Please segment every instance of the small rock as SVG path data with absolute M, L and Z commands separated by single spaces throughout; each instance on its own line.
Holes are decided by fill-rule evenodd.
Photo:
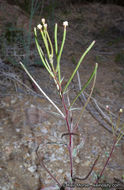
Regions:
M 75 161 L 78 165 L 80 163 L 80 159 L 77 157 L 75 160 Z
M 16 129 L 17 134 L 19 132 L 20 132 L 21 129 L 17 128 Z
M 34 173 L 36 171 L 37 167 L 36 165 L 29 167 L 28 170 L 29 171 L 32 173 Z
M 59 173 L 63 173 L 63 169 L 59 169 L 58 172 Z
M 85 162 L 83 162 L 85 163 L 81 165 L 85 166 L 89 166 L 91 162 L 88 160 Z
M 14 104 L 16 101 L 16 99 L 12 99 L 11 102 L 11 104 Z
M 46 134 L 47 132 L 48 134 L 48 130 L 46 128 L 42 128 L 41 131 L 41 132 Z

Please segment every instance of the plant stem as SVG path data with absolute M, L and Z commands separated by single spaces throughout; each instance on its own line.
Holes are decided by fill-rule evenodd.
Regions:
M 40 159 L 37 151 L 36 151 L 38 158 L 38 159 L 40 163 L 43 167 L 53 180 L 57 183 L 60 188 L 61 186 L 61 185 L 58 181 L 47 168 L 44 163 L 43 161 L 43 157 L 42 159 Z
M 89 177 L 93 170 L 99 158 L 99 154 L 96 160 L 95 160 L 88 174 L 83 178 L 77 177 L 73 177 L 73 180 L 77 180 L 75 179 L 80 180 L 85 180 Z
M 66 114 L 65 119 L 67 125 L 68 131 L 70 135 L 69 136 L 69 143 L 68 148 L 70 160 L 70 167 L 71 179 L 73 175 L 73 166 L 72 151 L 73 147 L 72 146 L 73 142 L 72 144 L 72 136 L 70 127 L 68 119 L 69 114 L 69 110 L 67 108 L 65 104 L 64 97 L 63 93 L 62 96 L 62 101 L 65 111 L 65 116 Z
M 108 158 L 107 159 L 103 168 L 100 174 L 100 175 L 95 182 L 95 184 L 97 184 L 102 176 L 105 169 L 110 159 L 115 148 L 115 147 L 117 140 L 114 140 L 114 142 L 110 153 Z M 94 188 L 92 186 L 91 190 Z
M 71 173 L 70 171 L 71 175 L 71 179 L 73 176 L 73 165 L 72 152 L 72 148 L 69 144 L 68 148 L 70 160 L 70 169 Z M 72 137 L 71 134 L 70 137 Z M 71 143 L 71 145 L 72 145 L 72 144 Z

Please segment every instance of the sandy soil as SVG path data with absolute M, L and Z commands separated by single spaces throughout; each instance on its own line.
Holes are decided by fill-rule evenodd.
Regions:
M 48 101 L 41 95 L 38 98 L 39 90 L 35 94 L 23 86 L 27 85 L 31 90 L 35 90 L 20 68 L 14 68 L 8 65 L 8 69 L 3 69 L 0 75 L 1 79 L 0 96 L 1 101 L 0 106 L 0 190 L 39 190 L 44 187 L 56 185 L 49 175 L 44 169 L 37 156 L 37 148 L 40 158 L 44 158 L 44 163 L 58 181 L 62 184 L 70 179 L 70 168 L 68 151 L 66 146 L 67 140 L 65 136 L 62 140 L 61 135 L 66 132 L 65 122 L 61 117 L 54 114 L 56 111 Z M 69 20 L 69 26 L 67 29 L 67 37 L 61 63 L 62 74 L 65 78 L 65 83 L 75 68 L 74 60 L 78 61 L 80 57 L 93 40 L 97 41 L 82 63 L 79 69 L 82 85 L 86 82 L 93 70 L 96 61 L 99 65 L 96 83 L 93 95 L 101 109 L 105 112 L 105 106 L 109 105 L 115 119 L 119 112 L 120 108 L 124 108 L 124 59 L 121 58 L 117 59 L 117 55 L 124 52 L 124 8 L 119 6 L 113 5 L 90 4 L 86 5 L 82 4 L 63 11 L 56 10 L 55 15 L 55 19 L 59 24 L 59 37 L 60 41 L 63 28 L 61 23 L 65 20 Z M 95 120 L 87 110 L 83 114 L 79 127 L 78 132 L 80 136 L 74 138 L 75 146 L 80 145 L 74 158 L 74 176 L 86 177 L 96 158 L 100 155 L 99 159 L 89 178 L 81 183 L 85 184 L 89 184 L 94 182 L 98 174 L 102 169 L 113 144 L 113 135 Z M 115 178 L 122 180 L 124 177 L 124 141 L 122 140 L 116 147 L 103 175 L 101 182 L 113 183 Z M 43 89 L 63 111 L 60 99 L 58 98 L 54 83 L 43 68 L 35 67 L 30 67 L 30 71 L 39 84 Z M 70 94 L 71 100 L 75 96 L 73 83 L 70 89 Z M 73 112 L 74 120 L 74 124 L 77 120 L 79 113 L 79 109 Z M 3 13 L 4 22 L 0 22 L 1 28 L 9 18 Z M 74 107 L 81 109 L 82 105 L 79 99 Z M 12 17 L 9 20 L 13 19 L 11 14 L 12 6 L 8 5 L 6 9 Z M 19 10 L 16 6 L 14 14 L 19 15 Z M 121 116 L 121 123 L 124 123 L 123 114 Z M 91 85 L 86 91 L 89 94 Z M 77 79 L 75 76 L 74 83 L 77 84 Z M 25 85 L 20 85 L 19 81 L 23 83 Z M 5 63 L 2 59 L 0 64 Z M 1 9 L 1 19 L 3 11 Z M 26 26 L 27 18 L 26 23 L 21 25 Z M 91 188 L 82 188 L 86 190 Z M 53 189 L 49 187 L 47 189 Z

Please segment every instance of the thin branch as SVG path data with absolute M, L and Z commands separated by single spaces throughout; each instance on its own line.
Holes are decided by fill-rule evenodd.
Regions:
M 79 134 L 73 133 L 63 133 L 61 137 L 62 138 L 65 136 L 72 135 L 79 136 Z
M 98 73 L 95 73 L 92 87 L 91 86 L 91 91 L 89 96 L 85 102 L 85 103 L 81 111 L 77 122 L 74 128 L 74 131 L 76 131 L 78 127 L 80 121 L 83 113 L 89 102 L 93 92 L 95 86 L 96 78 L 96 74 Z
M 95 105 L 96 106 L 92 107 L 88 104 L 86 108 L 95 119 L 106 129 L 110 132 L 112 133 L 112 131 L 111 127 L 108 126 L 107 123 L 110 125 L 111 125 L 111 121 L 110 119 L 103 111 L 99 106 L 95 98 L 91 97 L 91 100 L 93 100 L 93 102 Z M 80 100 L 84 105 L 86 101 L 86 98 L 83 92 L 82 94 L 81 92 L 81 97 L 79 97 Z M 79 72 L 77 70 L 77 76 L 78 80 L 79 90 L 81 89 L 81 84 Z M 116 124 L 114 122 L 113 124 L 114 128 L 116 128 Z M 121 132 L 119 128 L 118 130 L 119 134 Z M 85 92 L 85 93 L 88 97 L 89 95 Z M 121 121 L 123 121 L 122 118 Z M 113 113 L 112 114 L 115 116 Z M 101 116 L 102 118 L 99 117 Z M 124 140 L 124 137 L 122 137 L 123 138 Z
M 74 177 L 72 178 L 75 182 L 76 178 L 78 180 L 85 180 L 89 177 L 93 170 L 98 160 L 100 155 L 99 154 L 96 160 L 95 160 L 89 172 L 84 178 L 78 177 Z
M 60 189 L 61 187 L 61 185 L 58 181 L 51 173 L 47 168 L 44 163 L 43 160 L 43 158 L 40 159 L 38 153 L 38 147 L 36 151 L 39 162 L 50 176 L 58 185 Z
M 103 171 L 101 171 L 99 176 L 95 182 L 95 184 L 97 184 L 102 176 L 105 169 L 112 155 L 115 148 L 115 146 L 117 141 L 115 140 L 112 147 L 111 151 L 108 158 L 107 159 L 102 170 Z M 91 190 L 93 189 L 92 187 Z
M 29 77 L 34 83 L 40 91 L 46 98 L 57 110 L 62 116 L 65 120 L 65 117 L 61 110 L 57 107 L 59 106 L 56 106 L 56 105 L 47 95 L 38 84 L 30 74 L 26 68 L 23 64 L 24 63 L 20 62 L 21 65 Z

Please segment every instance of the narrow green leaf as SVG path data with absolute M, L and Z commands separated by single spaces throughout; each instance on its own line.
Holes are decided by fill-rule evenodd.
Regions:
M 88 98 L 85 103 L 79 115 L 79 117 L 75 125 L 74 130 L 75 132 L 76 130 L 77 129 L 79 124 L 84 111 L 86 108 L 86 107 L 88 104 L 91 98 L 95 85 L 97 72 L 95 72 L 94 77 L 93 84 L 91 88 L 91 91 Z M 96 67 L 95 68 L 99 65 L 96 63 Z
M 49 57 L 49 61 L 51 65 L 53 71 L 55 74 L 55 70 L 53 62 L 53 47 L 49 34 L 47 30 L 46 32 L 47 38 L 50 45 L 51 51 Z
M 123 132 L 124 128 L 124 123 L 123 126 L 120 131 L 120 134 L 118 135 L 116 145 L 118 144 L 118 143 L 124 135 L 124 130 Z
M 94 76 L 95 75 L 96 75 L 97 70 L 98 66 L 97 62 L 94 69 L 94 70 L 91 75 L 87 82 L 85 84 L 78 93 L 77 95 L 74 99 L 69 108 L 70 109 L 77 99 L 86 88 L 90 83 Z
M 37 35 L 36 28 L 34 28 L 35 40 L 35 41 L 38 51 L 39 54 L 43 64 L 48 72 L 49 72 L 52 77 L 54 77 L 53 72 L 52 74 L 51 68 L 45 57 L 43 52 L 39 44 L 37 39 Z
M 46 31 L 47 37 L 50 45 L 51 51 L 50 55 L 53 57 L 53 46 L 49 35 L 48 31 Z
M 83 54 L 80 59 L 75 69 L 67 83 L 63 91 L 64 92 L 65 92 L 73 78 L 77 71 L 80 65 L 87 53 L 88 53 L 95 43 L 95 41 L 93 41 Z
M 66 37 L 66 29 L 64 29 L 62 42 L 59 54 L 57 56 L 57 60 L 56 73 L 58 70 L 58 74 L 59 82 L 61 81 L 61 77 L 60 68 L 60 61 L 63 49 Z
M 58 48 L 57 35 L 57 30 L 58 26 L 56 22 L 54 32 L 54 34 L 55 47 L 55 49 L 56 57 L 58 54 Z
M 42 38 L 44 42 L 44 46 L 45 45 L 48 57 L 49 59 L 50 55 L 50 52 L 47 39 L 47 33 L 46 29 L 44 29 L 44 33 L 41 29 L 40 31 Z

